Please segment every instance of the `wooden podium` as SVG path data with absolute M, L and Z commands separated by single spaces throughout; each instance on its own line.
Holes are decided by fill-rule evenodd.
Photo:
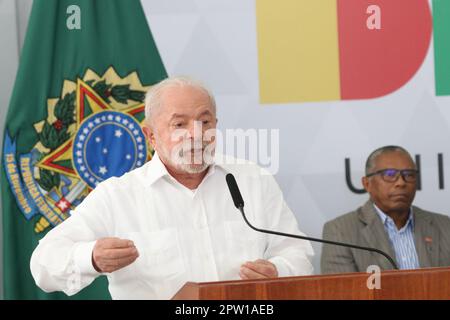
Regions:
M 354 273 L 327 275 L 292 277 L 277 278 L 256 280 L 245 280 L 197 283 L 187 282 L 172 299 L 179 300 L 294 300 L 302 299 L 329 300 L 349 299 L 354 300 L 422 299 L 450 299 L 450 268 L 430 268 L 424 269 L 397 271 L 382 271 L 381 276 L 381 289 L 368 289 L 367 284 L 368 277 L 372 274 L 366 273 Z

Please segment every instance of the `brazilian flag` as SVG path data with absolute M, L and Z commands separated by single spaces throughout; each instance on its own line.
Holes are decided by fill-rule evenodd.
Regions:
M 35 285 L 29 266 L 31 254 L 42 237 L 52 228 L 63 222 L 70 216 L 71 212 L 98 183 L 112 176 L 117 176 L 142 165 L 151 158 L 152 153 L 143 136 L 141 125 L 144 118 L 144 99 L 146 90 L 152 85 L 167 77 L 165 69 L 146 20 L 139 0 L 34 0 L 15 84 L 7 115 L 3 142 L 1 181 L 2 188 L 4 263 L 3 270 L 4 294 L 6 299 L 66 299 L 65 293 L 46 294 Z M 93 284 L 71 298 L 80 299 L 109 299 L 106 277 L 100 277 Z

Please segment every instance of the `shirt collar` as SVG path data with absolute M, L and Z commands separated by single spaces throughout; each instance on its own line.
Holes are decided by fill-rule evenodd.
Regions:
M 395 224 L 392 218 L 385 214 L 381 209 L 376 206 L 376 204 L 373 204 L 374 207 L 383 224 L 384 225 L 385 225 L 389 222 L 392 222 L 390 223 Z M 412 228 L 413 226 L 414 228 L 414 216 L 412 208 L 412 206 L 409 211 L 409 214 L 408 219 L 406 223 L 400 231 L 407 227 L 410 223 Z
M 169 175 L 169 174 L 165 166 L 160 159 L 159 155 L 155 152 L 151 160 L 148 162 L 146 164 L 145 185 L 150 186 L 158 180 L 163 177 Z

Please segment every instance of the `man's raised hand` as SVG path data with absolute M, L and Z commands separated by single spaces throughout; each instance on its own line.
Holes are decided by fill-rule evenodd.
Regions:
M 92 263 L 94 267 L 98 272 L 109 273 L 119 270 L 131 264 L 138 258 L 139 254 L 133 242 L 134 241 L 124 239 L 114 238 L 103 238 L 98 240 L 97 240 L 92 253 Z

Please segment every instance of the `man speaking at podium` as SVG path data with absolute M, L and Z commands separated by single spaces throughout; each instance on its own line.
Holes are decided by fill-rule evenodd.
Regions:
M 215 152 L 216 108 L 214 98 L 203 85 L 187 78 L 169 78 L 152 87 L 146 96 L 144 133 L 156 152 L 152 160 L 145 165 L 118 178 L 113 177 L 99 184 L 72 213 L 71 217 L 46 235 L 33 253 L 30 264 L 32 274 L 38 286 L 47 292 L 62 291 L 69 295 L 74 294 L 90 284 L 98 276 L 103 274 L 108 277 L 110 293 L 113 299 L 169 299 L 188 281 L 199 282 L 301 275 L 312 274 L 312 267 L 308 258 L 314 254 L 308 241 L 280 237 L 255 232 L 247 226 L 231 200 L 225 179 L 226 174 L 231 173 L 235 175 L 246 204 L 248 218 L 256 227 L 300 234 L 295 218 L 283 199 L 280 189 L 272 176 L 257 166 L 248 162 L 238 164 L 235 158 L 223 157 L 221 162 Z

